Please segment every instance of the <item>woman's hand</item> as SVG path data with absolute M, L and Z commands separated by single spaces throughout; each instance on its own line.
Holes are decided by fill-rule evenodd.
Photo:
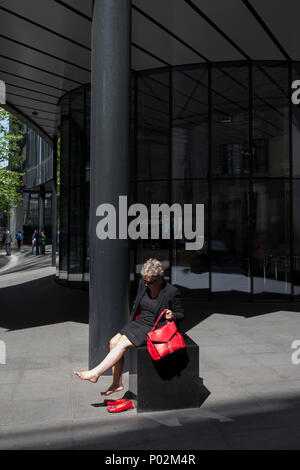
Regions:
M 167 309 L 165 313 L 165 317 L 167 320 L 171 320 L 173 319 L 173 315 L 171 310 Z

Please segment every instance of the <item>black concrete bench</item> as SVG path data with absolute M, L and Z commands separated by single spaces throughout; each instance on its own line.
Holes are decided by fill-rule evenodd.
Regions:
M 186 334 L 182 334 L 186 345 L 186 349 L 178 351 L 158 361 L 153 361 L 147 349 L 147 346 L 141 346 L 137 348 L 131 348 L 129 359 L 129 388 L 136 406 L 137 412 L 161 411 L 199 407 L 202 401 L 200 395 L 201 381 L 199 377 L 199 346 L 190 338 Z

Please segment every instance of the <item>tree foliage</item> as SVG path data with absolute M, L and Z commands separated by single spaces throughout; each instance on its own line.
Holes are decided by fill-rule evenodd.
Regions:
M 21 203 L 23 199 L 22 191 L 20 191 L 23 185 L 22 177 L 23 173 L 20 173 L 16 171 L 7 170 L 6 168 L 0 168 L 0 212 L 1 212 L 7 215 L 9 214 L 11 208 L 18 207 Z
M 8 215 L 11 208 L 17 207 L 22 201 L 23 176 L 22 167 L 23 163 L 22 146 L 24 139 L 22 123 L 14 116 L 0 108 L 0 212 Z

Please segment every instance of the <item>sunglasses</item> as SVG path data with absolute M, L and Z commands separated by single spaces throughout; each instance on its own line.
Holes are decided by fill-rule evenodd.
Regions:
M 159 278 L 149 281 L 145 281 L 144 279 L 145 286 L 154 284 Z

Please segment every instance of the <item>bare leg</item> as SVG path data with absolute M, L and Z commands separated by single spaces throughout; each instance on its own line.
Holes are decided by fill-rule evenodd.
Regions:
M 128 348 L 134 346 L 128 339 L 125 335 L 122 335 L 117 344 L 108 354 L 102 362 L 98 366 L 91 370 L 81 372 L 75 371 L 74 372 L 78 377 L 84 380 L 88 380 L 94 383 L 96 383 L 99 377 L 106 371 L 118 362 L 123 356 L 125 352 Z
M 122 380 L 122 376 L 124 360 L 124 356 L 112 367 L 113 377 L 113 381 L 111 385 L 106 391 L 102 392 L 101 391 L 101 395 L 108 396 L 112 394 L 123 390 L 124 388 Z M 118 342 L 122 336 L 119 332 L 118 334 L 113 337 L 110 341 L 109 345 L 110 349 L 110 352 L 118 343 Z
M 111 386 L 104 392 L 101 392 L 101 395 L 108 396 L 112 394 L 123 390 L 124 388 L 122 381 L 122 376 L 124 360 L 124 356 L 115 364 L 114 368 L 113 377 L 113 382 Z

